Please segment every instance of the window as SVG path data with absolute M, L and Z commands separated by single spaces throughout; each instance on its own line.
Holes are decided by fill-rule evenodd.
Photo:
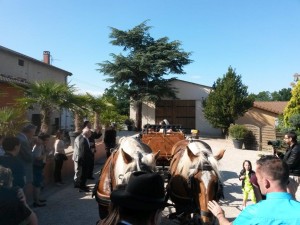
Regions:
M 18 65 L 20 66 L 24 66 L 24 60 L 20 59 L 18 61 Z

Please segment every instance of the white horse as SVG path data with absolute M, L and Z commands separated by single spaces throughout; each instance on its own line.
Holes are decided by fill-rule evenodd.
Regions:
M 153 154 L 151 148 L 147 145 L 141 142 L 135 137 L 122 137 L 119 141 L 118 147 L 114 150 L 110 156 L 106 161 L 102 169 L 97 186 L 96 199 L 98 203 L 99 209 L 99 214 L 101 219 L 105 218 L 108 214 L 108 207 L 110 200 L 110 195 L 117 185 L 123 184 L 127 184 L 130 176 L 134 171 L 142 171 L 140 170 L 155 171 L 156 169 L 156 161 L 160 153 Z
M 199 222 L 206 224 L 210 224 L 214 221 L 211 214 L 208 210 L 207 203 L 211 200 L 216 200 L 218 201 L 222 194 L 222 188 L 220 182 L 220 176 L 217 159 L 218 161 L 223 157 L 225 150 L 220 150 L 218 154 L 214 156 L 210 147 L 208 144 L 202 141 L 196 141 L 190 142 L 187 140 L 183 140 L 176 143 L 173 147 L 172 151 L 174 154 L 170 166 L 170 171 L 171 177 L 168 186 L 168 192 L 172 201 L 175 203 L 176 213 L 178 215 L 185 215 L 183 220 L 188 220 L 191 213 L 199 215 Z M 198 211 L 194 211 L 190 209 L 198 209 Z
M 114 175 L 116 179 L 116 185 L 122 184 L 127 182 L 132 172 L 136 171 L 147 170 L 156 171 L 156 161 L 160 153 L 153 154 L 151 148 L 147 145 L 141 142 L 137 138 L 129 136 L 131 137 L 122 137 L 119 141 L 119 146 L 117 149 L 119 152 L 115 161 L 114 171 Z

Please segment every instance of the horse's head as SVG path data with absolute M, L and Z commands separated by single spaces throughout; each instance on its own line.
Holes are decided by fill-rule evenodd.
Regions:
M 195 141 L 187 144 L 182 153 L 179 160 L 177 159 L 178 163 L 176 167 L 176 171 L 174 172 L 175 168 L 171 169 L 171 173 L 174 178 L 172 186 L 171 191 L 176 193 L 179 196 L 185 197 L 191 200 L 189 204 L 192 204 L 191 208 L 198 208 L 198 210 L 193 212 L 194 213 L 199 213 L 201 222 L 205 224 L 211 224 L 213 221 L 213 215 L 209 212 L 208 207 L 208 201 L 213 200 L 219 200 L 220 196 L 220 176 L 218 168 L 218 164 L 215 156 L 213 156 L 212 151 L 208 144 L 204 142 L 200 141 Z M 180 187 L 179 182 L 183 177 L 186 181 L 186 184 Z M 178 185 L 181 190 L 177 189 Z M 174 203 L 176 204 L 176 197 Z M 188 206 L 182 208 L 189 208 Z M 191 211 L 187 213 L 193 213 Z
M 192 192 L 197 205 L 200 210 L 200 214 L 201 220 L 204 224 L 211 224 L 213 220 L 213 216 L 208 209 L 208 202 L 212 200 L 219 200 L 220 196 L 220 176 L 218 168 L 218 164 L 216 158 L 213 156 L 211 148 L 205 142 L 197 141 L 188 144 L 186 151 L 188 157 L 191 161 L 189 172 L 188 176 L 190 180 Z
M 156 161 L 160 153 L 153 154 L 151 148 L 145 144 L 140 142 L 139 140 L 133 137 L 126 137 L 121 140 L 119 148 L 120 153 L 117 159 L 114 170 L 115 175 L 116 179 L 116 184 L 127 183 L 130 176 L 132 172 L 144 170 L 145 171 L 156 171 Z

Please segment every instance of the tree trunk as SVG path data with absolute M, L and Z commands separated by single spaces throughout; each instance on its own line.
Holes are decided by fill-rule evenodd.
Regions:
M 74 120 L 75 132 L 81 132 L 82 128 L 81 127 L 83 123 L 84 122 L 81 122 L 83 118 L 79 113 L 75 113 L 74 116 Z
M 94 129 L 98 128 L 97 127 L 97 125 L 100 125 L 100 114 L 96 112 L 94 112 Z
M 51 121 L 50 116 L 50 111 L 46 110 L 41 110 L 41 127 L 40 132 L 44 133 L 48 133 Z
M 142 129 L 142 103 L 141 101 L 137 101 L 135 104 L 136 108 L 135 106 L 136 110 L 136 123 L 137 131 L 141 131 Z

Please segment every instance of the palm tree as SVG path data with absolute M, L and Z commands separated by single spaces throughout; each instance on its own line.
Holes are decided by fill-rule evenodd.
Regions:
M 41 131 L 47 133 L 49 129 L 51 122 L 51 115 L 53 111 L 59 110 L 65 105 L 67 104 L 67 97 L 75 91 L 75 87 L 72 85 L 68 85 L 51 81 L 47 81 L 43 82 L 36 82 L 29 84 L 28 88 L 18 87 L 24 90 L 25 96 L 16 100 L 23 106 L 28 108 L 32 108 L 39 107 L 41 114 Z
M 105 96 L 100 96 L 96 97 L 88 93 L 86 93 L 88 104 L 87 106 L 92 114 L 94 125 L 95 126 L 99 125 L 100 123 L 100 113 L 106 109 L 112 107 L 113 107 L 113 103 L 109 101 L 110 100 L 104 97 Z
M 0 110 L 0 135 L 3 136 L 15 136 L 28 121 L 25 118 L 25 110 L 23 110 L 20 108 L 5 107 L 1 107 Z
M 65 105 L 63 106 L 68 109 L 72 112 L 74 117 L 74 121 L 75 131 L 76 133 L 81 132 L 81 126 L 83 122 L 82 122 L 86 114 L 88 114 L 88 100 L 87 96 L 83 94 L 78 94 L 72 93 L 67 96 L 67 100 Z

